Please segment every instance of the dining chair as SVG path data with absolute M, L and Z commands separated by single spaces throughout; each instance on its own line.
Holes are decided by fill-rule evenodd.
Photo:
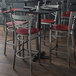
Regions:
M 67 54 L 68 57 L 67 58 L 68 59 L 68 68 L 70 68 L 70 59 L 71 59 L 71 54 L 73 54 L 73 58 L 75 60 L 75 49 L 74 49 L 74 22 L 75 22 L 76 12 L 70 12 L 69 22 L 68 22 L 68 25 L 64 25 L 64 24 L 56 24 L 56 23 L 50 28 L 50 63 L 52 59 L 52 53 L 53 53 L 53 51 L 56 52 L 56 54 L 59 53 L 61 54 L 61 53 Z M 65 45 L 61 46 L 61 44 L 59 45 L 60 41 L 64 41 L 64 39 L 63 38 L 65 38 L 67 40 L 66 43 L 67 45 L 64 46 Z M 64 50 L 64 48 L 66 48 L 66 51 L 64 52 L 64 51 L 59 51 L 58 48 L 62 47 L 61 50 Z M 64 34 L 62 35 L 60 33 L 64 32 Z M 55 45 L 53 43 L 55 43 Z M 59 37 L 61 37 L 59 38 Z M 55 34 L 54 34 L 55 33 Z M 60 38 L 61 38 L 61 39 Z M 55 42 L 56 42 L 56 43 Z M 70 44 L 71 43 L 71 44 Z

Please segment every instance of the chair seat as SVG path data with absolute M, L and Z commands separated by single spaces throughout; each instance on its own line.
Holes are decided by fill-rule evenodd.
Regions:
M 20 9 L 21 8 L 12 8 L 13 11 Z
M 59 24 L 55 26 L 53 26 L 49 29 L 53 30 L 62 31 L 68 31 L 68 26 L 67 25 L 63 25 Z M 71 28 L 72 30 L 72 27 Z
M 28 22 L 22 21 L 15 21 L 16 24 L 20 24 L 18 23 L 22 24 L 26 24 Z M 8 22 L 6 23 L 8 26 L 12 26 L 14 24 L 12 22 Z
M 52 19 L 41 19 L 41 22 L 49 23 L 53 23 L 56 22 Z
M 24 35 L 28 35 L 28 28 L 20 28 L 16 30 L 16 33 Z M 34 34 L 39 32 L 40 30 L 37 28 L 31 28 L 31 34 Z
M 63 14 L 60 16 L 66 17 L 70 17 L 70 14 Z
M 64 15 L 63 13 L 61 16 L 66 17 L 70 17 L 70 13 L 72 12 L 76 12 L 76 11 L 66 11 Z

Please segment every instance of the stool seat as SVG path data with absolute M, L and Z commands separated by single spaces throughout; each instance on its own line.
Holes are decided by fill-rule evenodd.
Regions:
M 41 22 L 52 23 L 56 22 L 52 19 L 41 19 Z
M 49 29 L 53 30 L 62 31 L 68 31 L 68 26 L 67 25 L 58 24 L 55 26 L 53 26 Z M 72 28 L 73 27 L 69 28 L 72 29 Z
M 76 11 L 66 11 L 64 15 L 63 13 L 61 16 L 66 17 L 70 17 L 70 13 L 72 12 L 76 12 Z
M 24 35 L 28 35 L 29 34 L 28 29 L 29 28 L 20 28 L 16 30 L 16 33 Z M 34 34 L 39 32 L 41 30 L 37 28 L 31 28 L 31 34 Z
M 66 17 L 70 17 L 70 14 L 63 14 L 60 16 Z
M 16 24 L 26 24 L 28 22 L 22 21 L 15 21 Z M 13 24 L 14 23 L 10 22 L 5 23 L 9 26 L 13 26 Z

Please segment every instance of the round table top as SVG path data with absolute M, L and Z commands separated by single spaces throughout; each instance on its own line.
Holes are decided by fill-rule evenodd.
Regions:
M 49 14 L 53 12 L 58 11 L 58 9 L 53 9 L 47 10 L 39 9 L 41 10 L 32 9 L 28 10 L 30 9 L 18 9 L 14 11 L 17 12 L 23 12 L 27 13 L 40 14 Z

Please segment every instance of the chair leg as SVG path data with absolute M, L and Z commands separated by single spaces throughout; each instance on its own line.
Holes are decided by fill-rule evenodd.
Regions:
M 31 45 L 31 33 L 30 32 L 32 31 L 29 30 L 28 42 L 28 49 L 30 57 L 29 61 L 30 63 L 30 76 L 31 76 L 32 68 L 32 56 Z
M 24 58 L 24 35 L 23 37 L 22 48 L 22 54 Z
M 51 58 L 52 48 L 52 31 L 50 30 L 49 36 L 50 48 L 50 59 L 49 60 L 51 64 L 51 60 L 52 56 Z
M 58 36 L 57 38 L 58 32 L 56 30 L 56 53 L 55 53 L 57 57 L 58 52 L 57 54 L 58 44 Z
M 73 56 L 74 62 L 75 60 L 75 54 L 74 43 L 74 31 L 71 36 L 72 38 L 72 46 Z
M 13 65 L 13 69 L 15 69 L 15 65 L 16 59 L 16 49 L 14 52 L 14 58 Z
M 70 35 L 68 32 L 67 43 L 67 47 L 68 59 L 68 70 L 70 67 L 70 52 L 69 43 L 70 39 L 69 41 Z
M 13 32 L 13 50 L 14 48 L 14 30 Z
M 27 50 L 28 48 L 28 41 L 27 43 Z M 28 34 L 27 36 L 27 41 L 28 39 Z
M 15 69 L 15 68 L 16 56 L 17 44 L 17 37 L 15 33 L 15 40 L 14 51 L 14 58 L 13 65 L 13 69 Z
M 44 24 L 44 46 L 45 44 L 45 36 L 46 38 L 45 34 L 46 36 L 45 32 L 46 34 L 46 28 Z
M 6 27 L 5 35 L 5 39 L 4 50 L 4 55 L 6 55 L 6 49 L 7 41 L 7 37 L 8 31 L 7 33 L 7 29 Z
M 28 34 L 27 36 L 27 48 L 28 50 Z M 29 56 L 29 51 L 27 50 L 28 54 Z

